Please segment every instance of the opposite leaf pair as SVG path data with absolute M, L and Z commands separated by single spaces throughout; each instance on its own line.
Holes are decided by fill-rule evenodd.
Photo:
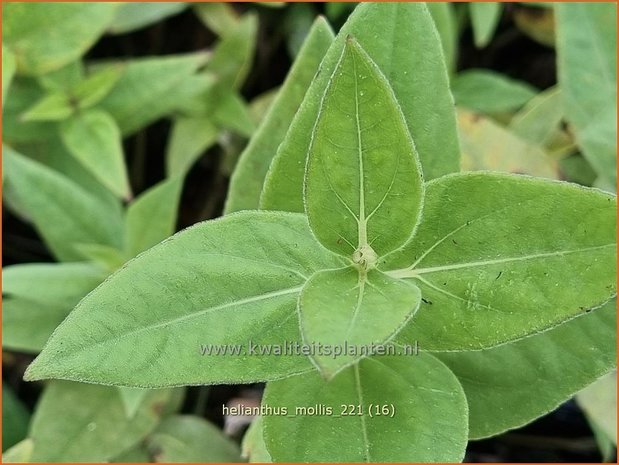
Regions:
M 268 385 L 264 402 L 295 407 L 305 403 L 361 405 L 364 414 L 333 417 L 265 417 L 263 434 L 274 460 L 413 461 L 460 461 L 468 436 L 466 397 L 456 376 L 434 356 L 425 353 L 417 357 L 313 357 L 328 382 L 316 374 L 307 357 L 230 351 L 201 357 L 200 344 L 247 348 L 250 343 L 271 346 L 292 341 L 362 344 L 385 343 L 395 336 L 397 343 L 410 344 L 418 340 L 423 351 L 462 351 L 492 347 L 549 329 L 604 303 L 615 293 L 615 199 L 612 195 L 572 185 L 517 176 L 485 173 L 449 175 L 424 185 L 412 140 L 388 83 L 359 45 L 349 38 L 324 96 L 313 133 L 306 173 L 305 196 L 307 216 L 292 213 L 244 212 L 194 226 L 139 256 L 84 299 L 52 336 L 46 348 L 26 373 L 29 380 L 56 377 L 81 381 L 149 387 L 276 380 Z M 367 416 L 372 406 L 395 405 L 395 416 Z M 310 427 L 317 434 L 303 434 Z

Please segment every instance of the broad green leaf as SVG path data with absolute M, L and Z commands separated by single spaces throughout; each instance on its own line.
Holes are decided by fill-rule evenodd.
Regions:
M 218 129 L 213 123 L 211 117 L 179 117 L 174 121 L 166 153 L 166 172 L 168 176 L 180 176 L 186 174 L 200 155 L 213 145 L 217 141 L 218 133 Z
M 483 48 L 490 42 L 498 25 L 502 12 L 502 6 L 500 2 L 469 2 L 469 9 L 475 44 L 477 48 Z
M 333 33 L 329 25 L 324 19 L 319 17 L 315 22 L 306 39 L 282 87 L 261 124 L 242 153 L 231 178 L 225 209 L 225 213 L 248 209 L 257 209 L 259 205 L 259 198 L 268 169 L 279 145 L 283 140 L 310 84 L 326 51 L 333 40 Z M 212 4 L 203 3 L 204 6 Z
M 490 70 L 472 69 L 460 73 L 452 80 L 452 89 L 455 101 L 458 106 L 488 114 L 512 111 L 521 107 L 535 96 L 538 91 L 527 83 L 515 80 Z
M 206 90 L 212 83 L 212 77 L 205 75 L 195 76 L 196 71 L 203 66 L 208 58 L 203 52 L 194 54 L 180 55 L 152 58 L 140 58 L 126 63 L 121 76 L 112 90 L 101 102 L 102 108 L 109 112 L 117 122 L 123 135 L 129 135 L 176 109 Z M 117 66 L 113 64 L 101 66 Z
M 412 241 L 379 264 L 380 270 L 396 270 L 386 273 L 394 277 L 414 280 L 421 290 L 424 300 L 413 322 L 400 333 L 406 340 L 417 340 L 425 350 L 471 350 L 487 348 L 522 338 L 554 327 L 605 303 L 616 293 L 616 199 L 614 195 L 572 184 L 497 173 L 467 173 L 445 177 L 428 184 L 422 221 Z
M 242 462 L 239 447 L 231 440 L 223 435 L 222 431 L 212 424 L 199 417 L 187 415 L 175 415 L 164 420 L 147 440 L 147 448 L 151 451 L 156 463 L 233 463 Z
M 284 140 L 278 150 L 267 176 L 261 199 L 261 208 L 303 212 L 303 178 L 312 131 L 319 113 L 321 99 L 341 55 L 347 36 L 353 36 L 378 66 L 389 82 L 400 105 L 421 160 L 426 180 L 459 170 L 459 151 L 452 97 L 448 89 L 448 78 L 442 54 L 441 45 L 435 26 L 426 6 L 421 3 L 387 3 L 359 3 L 327 52 L 321 64 L 319 72 L 309 88 Z
M 573 127 L 577 141 L 587 159 L 599 175 L 605 178 L 609 184 L 616 186 L 617 118 L 617 28 L 617 5 L 612 3 L 572 3 L 574 4 L 556 4 L 558 40 L 557 44 L 559 83 L 562 90 L 563 103 L 566 118 Z
M 601 378 L 580 392 L 576 397 L 578 403 L 585 413 L 588 419 L 608 437 L 616 444 L 617 440 L 617 375 L 615 371 Z M 614 339 L 615 344 L 607 353 L 615 355 L 614 361 L 616 362 L 616 335 Z M 612 305 L 613 314 L 616 309 L 616 305 Z
M 160 419 L 163 407 L 170 397 L 171 390 L 151 390 L 132 419 L 127 419 L 118 389 L 111 387 L 61 381 L 54 381 L 48 384 L 39 401 L 32 423 L 30 435 L 34 442 L 32 462 L 104 462 L 136 444 L 156 427 Z
M 240 20 L 236 28 L 221 38 L 216 47 L 210 60 L 207 65 L 207 70 L 214 73 L 218 79 L 218 84 L 225 88 L 230 88 L 239 89 L 245 80 L 249 71 L 251 65 L 256 44 L 256 38 L 258 27 L 258 19 L 256 15 L 252 14 L 245 14 Z
M 559 169 L 558 162 L 539 146 L 521 138 L 489 118 L 463 110 L 458 110 L 458 118 L 462 158 L 461 166 L 463 171 L 489 170 L 531 175 L 553 179 L 559 179 Z
M 519 427 L 555 409 L 581 389 L 616 366 L 616 301 L 613 300 L 600 308 L 543 333 L 508 344 L 487 350 L 436 354 L 457 376 L 465 391 L 469 407 L 469 434 L 472 440 L 496 435 L 510 429 Z
M 564 115 L 561 93 L 559 87 L 553 87 L 540 93 L 528 102 L 510 121 L 509 128 L 513 133 L 523 139 L 541 146 L 547 144 L 553 135 L 559 128 Z
M 139 29 L 158 22 L 170 16 L 176 15 L 187 8 L 187 3 L 183 2 L 145 2 L 135 3 L 127 2 L 120 5 L 109 27 L 108 32 L 112 34 L 122 34 Z
M 4 331 L 2 343 L 4 348 L 36 353 L 40 351 L 52 333 L 80 300 L 105 279 L 106 273 L 90 264 L 76 263 L 66 263 L 64 264 L 28 264 L 5 267 L 2 272 L 3 286 L 3 301 L 2 326 Z
M 456 61 L 458 33 L 455 15 L 453 11 L 453 5 L 448 2 L 427 2 L 427 6 L 440 36 L 442 48 L 445 59 L 447 69 L 451 74 L 455 69 L 456 65 Z
M 237 29 L 239 22 L 238 14 L 235 11 L 233 5 L 223 2 L 199 2 L 192 4 L 193 10 L 205 26 L 220 36 L 231 34 Z
M 7 92 L 12 81 L 15 73 L 16 64 L 15 63 L 15 57 L 11 51 L 3 45 L 2 50 L 2 97 L 3 107 L 5 101 Z
M 360 253 L 370 268 L 377 258 L 402 245 L 411 235 L 419 216 L 423 199 L 423 181 L 420 164 L 403 116 L 388 82 L 365 52 L 353 39 L 349 39 L 322 100 L 309 151 L 305 182 L 305 206 L 312 231 L 325 247 L 344 256 Z
M 108 113 L 94 109 L 86 112 L 81 112 L 64 122 L 60 128 L 62 140 L 71 154 L 96 178 L 113 193 L 119 197 L 126 199 L 132 197 L 124 157 L 120 131 L 113 118 Z
M 178 206 L 182 187 L 182 176 L 163 181 L 142 194 L 128 206 L 126 216 L 126 257 L 131 258 L 153 246 L 175 233 Z
M 62 261 L 76 261 L 84 258 L 74 250 L 73 245 L 81 243 L 95 243 L 120 247 L 122 235 L 122 219 L 114 208 L 59 173 L 25 157 L 10 149 L 3 150 L 3 167 L 6 172 L 6 183 L 10 185 L 11 192 L 16 195 L 20 204 L 54 254 Z
M 5 451 L 2 455 L 2 463 L 26 463 L 31 461 L 31 457 L 34 446 L 32 439 L 25 439 L 21 441 Z
M 272 460 L 264 442 L 263 429 L 263 417 L 257 416 L 251 423 L 246 432 L 243 438 L 242 445 L 242 457 L 246 459 L 250 463 L 270 463 Z
M 326 354 L 316 353 L 310 357 L 317 366 L 324 377 L 330 379 L 343 369 L 363 357 L 372 355 L 371 346 L 386 343 L 408 322 L 419 307 L 421 300 L 419 289 L 415 286 L 400 280 L 394 280 L 377 271 L 361 272 L 354 267 L 348 267 L 338 270 L 330 270 L 320 271 L 313 275 L 304 286 L 299 298 L 300 323 L 304 342 L 312 346 L 318 345 L 329 346 L 335 350 L 336 346 L 342 347 L 346 343 L 355 348 L 355 353 L 346 353 L 336 357 L 332 353 Z
M 429 354 L 422 354 L 413 360 L 397 356 L 368 358 L 342 372 L 328 383 L 316 373 L 306 374 L 268 383 L 263 401 L 268 406 L 287 409 L 287 415 L 264 416 L 264 435 L 268 449 L 275 462 L 458 462 L 462 460 L 467 441 L 467 404 L 462 388 L 453 374 L 440 362 Z M 332 408 L 332 414 L 303 412 L 303 408 L 322 406 Z
M 26 437 L 30 418 L 30 414 L 27 409 L 19 399 L 9 385 L 3 382 L 2 387 L 2 448 L 3 452 L 21 441 Z
M 280 344 L 300 340 L 296 306 L 297 297 L 307 278 L 317 270 L 342 267 L 342 260 L 320 247 L 311 234 L 305 216 L 285 213 L 241 212 L 218 220 L 201 223 L 174 236 L 131 261 L 85 298 L 58 329 L 40 356 L 30 367 L 27 375 L 29 379 L 55 377 L 102 383 L 111 383 L 139 387 L 240 382 L 272 379 L 312 369 L 307 356 L 283 355 L 262 355 L 252 352 L 256 344 Z M 225 352 L 215 356 L 214 349 L 222 346 L 231 351 L 239 346 L 240 356 Z M 87 338 L 81 329 L 84 324 L 89 328 Z
M 16 55 L 18 73 L 39 75 L 59 68 L 77 59 L 96 42 L 111 21 L 117 7 L 114 3 L 83 2 L 79 3 L 32 3 L 16 2 L 4 5 L 2 35 L 3 43 Z
M 75 113 L 93 106 L 106 96 L 111 90 L 119 78 L 121 71 L 121 67 L 109 67 L 88 77 L 69 88 L 57 89 L 46 95 L 33 106 L 24 113 L 22 117 L 22 121 L 58 121 L 63 120 Z

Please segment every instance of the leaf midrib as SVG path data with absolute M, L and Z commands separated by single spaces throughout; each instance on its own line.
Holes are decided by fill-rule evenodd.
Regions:
M 269 292 L 246 298 L 204 309 L 198 312 L 188 314 L 165 321 L 149 325 L 111 337 L 96 342 L 88 346 L 89 349 L 114 341 L 118 341 L 138 334 L 172 325 L 217 311 L 261 301 L 296 293 L 301 291 L 303 285 L 290 288 Z
M 487 266 L 498 264 L 507 263 L 530 260 L 568 255 L 572 254 L 604 249 L 605 248 L 616 247 L 616 243 L 610 243 L 604 245 L 587 247 L 576 249 L 533 254 L 515 257 L 510 257 L 498 259 L 459 263 L 447 265 L 422 268 L 409 268 L 387 271 L 386 274 L 392 277 L 401 279 L 404 278 L 413 278 L 423 274 L 478 267 Z

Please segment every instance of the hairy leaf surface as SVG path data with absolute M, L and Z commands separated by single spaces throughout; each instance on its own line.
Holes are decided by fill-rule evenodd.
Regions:
M 313 81 L 269 170 L 261 200 L 261 208 L 300 212 L 304 211 L 302 190 L 306 156 L 310 145 L 312 131 L 318 115 L 321 99 L 341 55 L 347 36 L 353 36 L 378 66 L 389 82 L 401 107 L 419 154 L 425 178 L 430 179 L 459 170 L 459 152 L 452 98 L 448 88 L 448 80 L 440 40 L 433 21 L 425 5 L 421 3 L 360 3 L 340 31 L 321 64 L 319 73 Z
M 425 350 L 466 350 L 487 348 L 549 329 L 608 301 L 616 292 L 616 199 L 614 195 L 571 184 L 512 175 L 485 173 L 472 173 L 448 176 L 428 184 L 423 219 L 413 240 L 402 249 L 386 258 L 379 268 L 395 270 L 390 275 L 416 281 L 425 299 L 413 322 L 403 330 L 403 336 L 418 341 Z
M 612 300 L 601 308 L 540 334 L 498 347 L 481 351 L 436 354 L 457 376 L 465 391 L 469 407 L 469 436 L 474 439 L 492 436 L 513 428 L 519 427 L 556 408 L 586 386 L 616 366 L 616 301 Z
M 322 101 L 316 126 L 313 132 L 305 178 L 305 206 L 311 228 L 318 239 L 326 248 L 345 256 L 350 256 L 357 250 L 364 250 L 382 256 L 406 242 L 416 225 L 423 198 L 423 182 L 420 164 L 403 116 L 388 82 L 362 48 L 351 38 L 347 42 Z
M 382 344 L 392 337 L 412 316 L 420 304 L 420 293 L 417 287 L 403 281 L 393 279 L 377 271 L 361 274 L 354 266 L 338 270 L 319 271 L 311 277 L 304 287 L 299 298 L 300 318 L 303 338 L 306 343 L 343 347 L 345 343 L 358 350 L 366 350 L 373 344 Z M 372 355 L 371 351 L 365 353 L 345 354 L 335 357 L 331 354 L 317 354 L 312 357 L 323 375 L 328 378 L 332 378 L 339 371 L 364 356 Z
M 467 406 L 462 388 L 453 374 L 440 362 L 428 353 L 411 358 L 398 356 L 368 358 L 342 372 L 328 383 L 316 373 L 292 377 L 268 384 L 263 402 L 272 407 L 288 407 L 288 415 L 270 415 L 263 418 L 266 445 L 274 461 L 289 462 L 457 462 L 462 460 L 467 440 Z M 333 408 L 332 415 L 319 414 L 309 415 L 297 407 L 316 408 L 317 404 Z M 394 407 L 394 415 L 369 415 L 369 408 Z M 347 407 L 348 415 L 343 414 L 342 405 Z M 362 408 L 362 415 L 358 415 L 358 405 Z
M 252 344 L 283 344 L 300 340 L 296 301 L 303 284 L 317 269 L 342 267 L 342 260 L 321 247 L 312 237 L 305 216 L 285 213 L 241 212 L 218 220 L 201 223 L 181 232 L 130 262 L 84 299 L 53 335 L 43 352 L 30 368 L 27 375 L 29 379 L 50 377 L 143 387 L 252 381 L 273 379 L 311 369 L 311 363 L 306 356 L 249 353 Z M 206 345 L 240 345 L 241 353 L 208 353 L 202 350 Z

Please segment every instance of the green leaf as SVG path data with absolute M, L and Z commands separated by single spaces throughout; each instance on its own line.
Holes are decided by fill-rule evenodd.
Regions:
M 118 9 L 110 26 L 108 32 L 112 34 L 122 34 L 133 31 L 158 22 L 170 16 L 176 15 L 187 8 L 187 3 L 183 2 L 142 2 L 138 3 L 122 3 Z
M 103 109 L 109 112 L 118 124 L 123 135 L 129 135 L 158 119 L 170 113 L 203 92 L 212 84 L 213 78 L 207 75 L 195 75 L 196 71 L 206 63 L 207 56 L 203 53 L 186 54 L 154 58 L 142 58 L 133 60 L 125 64 L 122 74 L 112 91 L 99 103 Z M 118 65 L 112 64 L 100 66 L 114 66 Z
M 3 23 L 2 34 L 3 42 L 16 55 L 18 73 L 39 75 L 59 68 L 77 59 L 96 42 L 110 23 L 117 7 L 114 3 L 83 2 L 79 3 L 17 3 L 6 4 L 3 13 Z
M 333 33 L 329 25 L 323 18 L 319 17 L 314 23 L 282 87 L 261 124 L 242 153 L 231 178 L 225 209 L 225 214 L 246 209 L 257 209 L 259 205 L 259 198 L 268 169 L 278 147 L 283 140 L 310 84 L 326 51 L 333 40 Z M 215 5 L 203 2 L 200 6 Z
M 34 79 L 15 78 L 12 83 L 6 101 L 3 106 L 2 111 L 2 120 L 3 132 L 2 137 L 3 143 L 15 144 L 36 142 L 45 140 L 55 136 L 57 129 L 56 125 L 46 122 L 42 122 L 26 123 L 21 120 L 22 113 L 34 103 L 43 95 L 43 91 Z
M 55 91 L 66 90 L 72 88 L 84 80 L 84 76 L 85 72 L 82 60 L 75 60 L 60 68 L 51 72 L 41 75 L 36 78 L 41 87 L 49 91 Z
M 615 371 L 601 378 L 580 392 L 576 397 L 578 403 L 585 413 L 590 422 L 594 423 L 599 430 L 607 437 L 616 444 L 617 442 L 617 375 Z M 616 361 L 616 335 L 613 340 L 614 344 L 608 351 L 609 354 L 615 354 L 612 363 Z M 616 305 L 611 306 L 613 313 L 615 313 Z
M 455 70 L 456 64 L 456 57 L 458 45 L 458 29 L 452 3 L 447 2 L 427 2 L 426 4 L 434 22 L 441 41 L 442 48 L 445 59 L 447 69 L 450 74 Z
M 63 120 L 77 112 L 91 107 L 104 98 L 111 90 L 116 83 L 120 76 L 121 71 L 121 67 L 110 67 L 88 77 L 71 87 L 53 91 L 42 98 L 32 107 L 25 112 L 22 116 L 22 121 L 58 121 Z
M 172 128 L 166 153 L 166 171 L 168 176 L 180 176 L 186 174 L 197 159 L 217 141 L 219 132 L 217 127 L 213 123 L 211 117 L 180 117 L 175 119 Z
M 104 462 L 136 444 L 155 428 L 160 419 L 163 406 L 170 397 L 170 390 L 151 390 L 134 417 L 127 421 L 119 390 L 109 387 L 60 381 L 53 381 L 47 386 L 40 399 L 32 423 L 30 435 L 34 442 L 32 462 Z
M 239 89 L 245 80 L 250 69 L 255 49 L 258 26 L 258 17 L 254 14 L 245 14 L 240 20 L 236 28 L 225 35 L 222 38 L 218 43 L 211 58 L 206 66 L 207 70 L 212 72 L 218 77 L 218 84 L 227 89 Z
M 247 105 L 241 96 L 234 91 L 224 93 L 217 99 L 218 103 L 212 118 L 218 125 L 236 132 L 241 135 L 249 138 L 255 130 L 255 126 L 248 109 Z
M 38 303 L 52 303 L 56 305 L 68 307 L 74 306 L 81 297 L 75 300 L 80 294 L 85 295 L 105 278 L 105 274 L 93 266 L 82 263 L 42 264 L 24 264 L 8 266 L 2 269 L 2 293 L 9 297 L 22 297 Z
M 58 329 L 26 375 L 29 379 L 54 377 L 141 387 L 238 382 L 272 379 L 312 369 L 307 356 L 250 354 L 250 344 L 281 344 L 300 340 L 296 308 L 297 297 L 307 277 L 320 269 L 342 267 L 342 260 L 321 248 L 310 233 L 306 218 L 302 215 L 260 212 L 241 212 L 218 220 L 201 223 L 179 233 L 130 262 L 85 298 Z M 201 352 L 206 347 L 237 345 L 242 349 L 241 355 Z M 81 329 L 85 323 L 89 329 L 88 338 Z
M 545 332 L 508 344 L 487 350 L 436 354 L 457 376 L 465 391 L 469 407 L 469 433 L 472 440 L 493 436 L 510 429 L 519 427 L 553 410 L 587 385 L 616 366 L 616 301 L 612 300 L 601 308 Z
M 177 212 L 182 186 L 182 176 L 163 181 L 142 194 L 127 207 L 126 220 L 126 249 L 127 257 L 131 258 L 162 241 L 173 234 L 176 228 Z
M 119 197 L 126 199 L 130 198 L 131 192 L 124 156 L 120 131 L 114 120 L 108 113 L 98 110 L 91 110 L 86 112 L 80 112 L 62 124 L 60 129 L 63 142 L 69 151 L 92 175 L 112 192 Z
M 490 42 L 498 25 L 502 12 L 502 6 L 500 2 L 470 2 L 469 9 L 473 31 L 474 41 L 477 48 L 483 48 Z
M 470 69 L 460 73 L 452 80 L 452 89 L 455 101 L 458 106 L 485 113 L 493 113 L 508 112 L 520 108 L 537 94 L 536 89 L 524 82 L 512 79 L 492 71 L 480 69 Z
M 146 397 L 151 391 L 147 389 L 126 387 L 119 386 L 118 388 L 119 392 L 125 411 L 127 419 L 130 419 L 134 417 L 138 411 L 140 406 Z
M 218 2 L 201 2 L 197 3 L 192 3 L 192 8 L 202 23 L 213 32 L 220 36 L 231 34 L 238 28 L 239 20 L 238 15 L 231 4 Z
M 521 138 L 489 118 L 463 110 L 458 110 L 458 118 L 462 156 L 461 166 L 463 171 L 489 170 L 531 175 L 553 179 L 559 179 L 559 169 L 558 162 L 539 146 Z
M 312 276 L 304 286 L 299 298 L 300 323 L 304 342 L 310 345 L 342 346 L 346 343 L 354 347 L 356 352 L 335 357 L 331 354 L 316 353 L 310 357 L 317 366 L 324 377 L 330 379 L 343 369 L 365 356 L 372 355 L 372 344 L 382 344 L 391 339 L 406 323 L 419 307 L 421 296 L 417 287 L 401 280 L 394 280 L 377 271 L 361 272 L 352 266 L 344 269 L 319 271 Z
M 319 113 L 321 99 L 341 55 L 347 35 L 353 36 L 378 66 L 389 82 L 400 105 L 421 160 L 425 179 L 430 179 L 459 170 L 459 151 L 452 97 L 448 89 L 448 77 L 442 56 L 441 45 L 434 23 L 425 5 L 420 3 L 365 3 L 358 5 L 325 55 L 318 74 L 310 87 L 272 164 L 266 180 L 261 200 L 261 208 L 303 212 L 303 181 L 306 155 L 310 144 L 312 131 Z
M 27 409 L 19 399 L 9 385 L 3 382 L 2 385 L 2 448 L 3 452 L 21 441 L 26 437 L 30 418 L 30 414 Z
M 272 460 L 264 442 L 263 429 L 263 417 L 257 415 L 251 423 L 246 432 L 243 438 L 242 445 L 242 454 L 243 458 L 247 459 L 249 463 L 271 463 Z
M 464 350 L 483 349 L 519 339 L 556 326 L 608 301 L 616 292 L 616 199 L 614 195 L 571 184 L 512 175 L 485 173 L 468 173 L 448 176 L 428 184 L 422 221 L 413 240 L 403 248 L 386 258 L 378 267 L 383 270 L 399 270 L 388 272 L 390 276 L 415 280 L 425 299 L 413 322 L 400 333 L 405 340 L 417 340 L 425 350 Z
M 51 334 L 80 300 L 105 279 L 106 275 L 103 271 L 89 264 L 77 263 L 66 263 L 64 264 L 33 264 L 15 265 L 3 268 L 2 273 L 4 299 L 2 316 L 3 338 L 3 347 L 28 352 L 39 352 Z
M 3 167 L 7 174 L 6 182 L 10 185 L 11 192 L 17 196 L 20 204 L 54 254 L 62 261 L 76 261 L 84 258 L 74 250 L 73 245 L 81 243 L 95 243 L 117 247 L 121 247 L 122 229 L 122 219 L 117 210 L 59 173 L 25 157 L 10 149 L 3 150 Z
M 264 436 L 269 451 L 275 462 L 458 462 L 462 460 L 467 441 L 467 406 L 463 391 L 454 375 L 440 362 L 429 354 L 422 354 L 411 360 L 397 356 L 368 358 L 349 368 L 328 382 L 315 373 L 270 382 L 267 386 L 263 403 L 274 408 L 287 408 L 287 414 L 264 416 Z M 302 407 L 318 410 L 319 406 L 330 407 L 333 414 L 303 412 Z M 381 415 L 384 405 L 389 414 Z M 342 414 L 344 407 L 348 415 Z
M 617 28 L 617 5 L 610 3 L 573 4 L 556 4 L 558 40 L 557 44 L 559 81 L 562 92 L 565 115 L 568 121 L 573 127 L 577 141 L 585 156 L 600 176 L 605 178 L 611 185 L 616 186 L 617 94 Z
M 34 446 L 32 439 L 25 439 L 12 447 L 2 454 L 2 463 L 27 463 L 31 461 L 31 457 Z
M 12 81 L 15 73 L 16 65 L 15 61 L 15 57 L 11 51 L 3 45 L 2 48 L 2 98 L 3 106 L 6 99 L 7 92 Z
M 212 424 L 198 417 L 187 415 L 176 415 L 165 419 L 147 441 L 147 448 L 152 451 L 155 463 L 235 463 L 242 462 L 239 447 L 228 438 L 224 436 L 221 430 Z
M 92 262 L 104 270 L 110 273 L 121 267 L 125 263 L 126 259 L 121 251 L 117 248 L 99 244 L 76 244 L 74 247 L 83 257 Z
M 510 121 L 509 128 L 513 133 L 523 139 L 541 146 L 546 145 L 559 128 L 564 116 L 561 93 L 559 87 L 553 87 L 540 93 L 528 102 Z
M 389 84 L 369 57 L 354 40 L 349 39 L 322 101 L 308 156 L 305 185 L 305 206 L 312 231 L 325 247 L 349 258 L 354 253 L 362 253 L 369 266 L 373 265 L 372 261 L 402 245 L 411 235 L 420 213 L 423 196 L 423 182 L 421 168 L 405 121 Z

